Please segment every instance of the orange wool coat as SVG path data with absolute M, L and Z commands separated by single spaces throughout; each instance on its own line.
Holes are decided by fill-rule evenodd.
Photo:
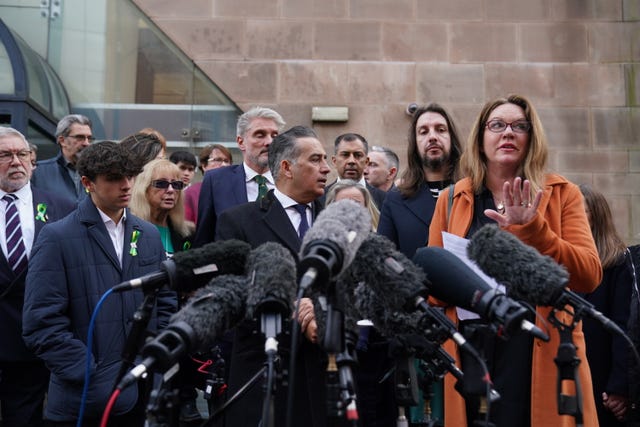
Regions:
M 549 174 L 546 178 L 544 193 L 535 217 L 527 224 L 510 226 L 505 228 L 524 242 L 565 266 L 570 274 L 569 288 L 574 291 L 591 292 L 598 286 L 602 277 L 602 269 L 585 212 L 582 197 L 578 187 L 559 175 Z M 531 427 L 575 427 L 575 420 L 573 416 L 558 415 L 556 398 L 557 367 L 554 362 L 560 340 L 558 331 L 549 324 L 550 342 L 546 343 L 536 339 L 533 348 L 531 392 Z M 438 199 L 429 234 L 429 246 L 443 246 L 441 231 L 446 231 L 459 236 L 466 236 L 472 222 L 474 197 L 470 179 L 466 178 L 455 184 L 454 197 L 448 225 L 447 216 L 449 198 L 448 189 L 443 192 Z M 578 370 L 579 381 L 582 388 L 584 427 L 598 427 L 590 373 L 586 357 L 584 337 L 580 323 L 573 332 L 573 342 L 577 348 L 577 355 L 581 361 Z M 463 398 L 454 389 L 455 378 L 448 374 L 445 378 L 445 427 L 459 427 L 467 425 Z M 536 307 L 538 315 L 536 321 L 537 327 L 545 328 L 539 317 L 546 320 L 551 309 L 547 307 Z M 460 360 L 453 344 L 450 339 L 443 347 L 451 354 L 455 355 L 458 365 Z M 457 323 L 455 307 L 446 307 L 446 314 Z M 570 395 L 574 395 L 574 391 L 564 391 Z

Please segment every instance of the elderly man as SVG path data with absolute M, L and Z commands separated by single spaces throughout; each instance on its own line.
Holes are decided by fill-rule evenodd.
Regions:
M 70 200 L 76 204 L 83 199 L 86 195 L 76 168 L 80 152 L 88 146 L 94 140 L 91 121 L 86 117 L 78 114 L 64 116 L 59 122 L 56 131 L 56 141 L 60 148 L 60 153 L 55 157 L 37 162 L 37 167 L 33 173 L 32 182 L 35 187 L 58 194 Z
M 28 267 L 28 255 L 37 237 L 45 224 L 60 219 L 74 209 L 73 203 L 57 196 L 32 187 L 29 183 L 32 170 L 31 149 L 24 136 L 15 129 L 0 127 L 0 204 L 1 214 L 0 240 L 3 261 L 0 265 L 0 349 L 0 400 L 3 424 L 9 426 L 42 426 L 42 410 L 49 374 L 42 361 L 27 349 L 22 339 L 22 315 L 25 280 Z

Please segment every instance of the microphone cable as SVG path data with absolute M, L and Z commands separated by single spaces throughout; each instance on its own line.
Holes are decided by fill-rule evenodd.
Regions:
M 96 305 L 92 314 L 88 328 L 87 342 L 86 347 L 86 357 L 85 376 L 81 400 L 76 427 L 82 427 L 82 423 L 85 409 L 90 380 L 91 362 L 90 364 L 91 356 L 91 351 L 93 339 L 93 336 L 97 315 L 103 303 L 110 294 L 114 292 L 112 288 L 105 292 Z
M 108 423 L 108 420 L 112 409 L 115 404 L 115 402 L 122 391 L 119 389 L 115 389 L 110 397 L 110 398 L 107 404 L 101 420 L 100 427 L 107 427 Z

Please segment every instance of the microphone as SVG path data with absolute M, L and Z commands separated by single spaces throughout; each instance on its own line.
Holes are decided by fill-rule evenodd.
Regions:
M 160 270 L 141 277 L 129 280 L 117 285 L 112 288 L 113 292 L 121 292 L 141 287 L 143 291 L 157 289 L 166 284 L 173 290 L 184 292 L 190 292 L 204 286 L 216 275 L 232 274 L 239 275 L 244 274 L 244 267 L 247 255 L 251 248 L 248 243 L 235 239 L 210 243 L 201 247 L 175 253 L 173 257 L 162 262 Z
M 339 277 L 339 282 L 345 283 L 355 295 L 354 305 L 363 318 L 370 319 L 384 336 L 393 337 L 401 333 L 408 333 L 406 326 L 415 322 L 414 317 L 427 316 L 434 325 L 433 333 L 437 332 L 439 341 L 443 342 L 450 337 L 460 346 L 473 354 L 477 354 L 473 348 L 457 330 L 454 324 L 438 309 L 430 306 L 426 303 L 427 289 L 425 285 L 427 279 L 424 272 L 403 254 L 395 249 L 394 244 L 384 236 L 371 233 L 360 246 L 352 263 Z M 420 315 L 411 313 L 417 310 L 421 311 Z M 348 293 L 348 289 L 341 292 Z
M 319 283 L 323 287 L 351 263 L 359 246 L 371 231 L 371 218 L 369 212 L 364 207 L 353 201 L 345 199 L 328 205 L 318 216 L 312 227 L 306 233 L 301 246 L 299 267 L 302 274 L 300 281 L 300 288 L 305 289 L 315 283 Z
M 539 306 L 549 306 L 562 309 L 567 305 L 572 306 L 576 314 L 583 313 L 600 322 L 606 330 L 619 334 L 624 334 L 621 328 L 611 320 L 595 309 L 593 305 L 572 291 L 566 289 L 569 279 L 569 273 L 552 258 L 541 254 L 534 248 L 525 244 L 515 236 L 494 226 L 484 226 L 474 234 L 467 248 L 468 256 L 477 263 L 483 271 L 505 285 L 510 295 L 517 298 Z
M 412 260 L 423 269 L 430 281 L 429 290 L 431 295 L 448 303 L 471 311 L 499 326 L 499 333 L 507 337 L 520 331 L 524 331 L 544 341 L 549 341 L 549 336 L 531 322 L 525 319 L 528 310 L 518 302 L 492 288 L 457 257 L 448 251 L 438 247 L 427 247 L 418 249 Z
M 164 372 L 170 369 L 185 354 L 196 351 L 205 351 L 215 344 L 216 339 L 243 319 L 246 311 L 245 300 L 249 283 L 243 276 L 223 275 L 215 278 L 205 287 L 198 290 L 185 306 L 171 317 L 169 326 L 155 337 L 144 345 L 142 351 L 143 362 L 135 367 L 123 377 L 117 388 L 123 389 L 134 382 L 144 374 L 151 369 Z
M 246 273 L 249 281 L 246 302 L 248 319 L 260 317 L 261 321 L 261 329 L 267 340 L 266 345 L 276 345 L 273 350 L 277 351 L 277 343 L 274 338 L 281 332 L 283 319 L 291 315 L 293 302 L 295 298 L 296 287 L 296 263 L 290 251 L 280 244 L 275 242 L 267 242 L 252 250 L 249 254 L 246 265 Z

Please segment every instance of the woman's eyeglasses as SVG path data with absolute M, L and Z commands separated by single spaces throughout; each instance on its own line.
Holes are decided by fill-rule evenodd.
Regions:
M 523 120 L 517 120 L 510 123 L 506 123 L 505 121 L 499 119 L 495 119 L 488 122 L 486 126 L 490 131 L 498 133 L 504 131 L 508 126 L 511 127 L 512 131 L 516 133 L 526 133 L 530 130 L 531 126 L 530 122 Z
M 178 191 L 182 190 L 185 186 L 184 182 L 182 181 L 176 180 L 172 181 L 162 180 L 153 180 L 150 185 L 155 188 L 167 190 L 170 185 L 174 190 Z

